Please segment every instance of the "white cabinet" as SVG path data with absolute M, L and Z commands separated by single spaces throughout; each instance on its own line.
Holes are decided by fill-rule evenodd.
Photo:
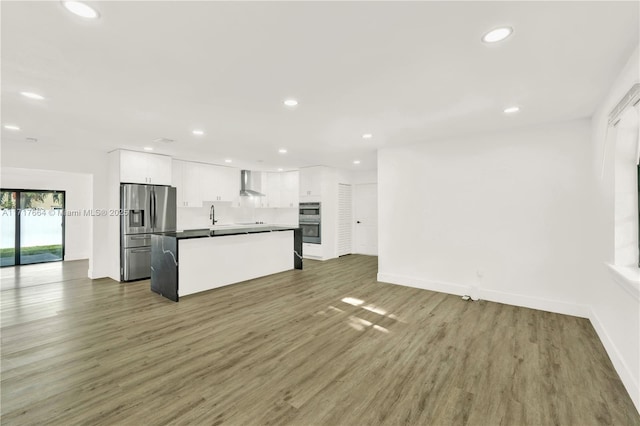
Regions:
M 299 173 L 296 171 L 292 171 L 288 172 L 281 173 L 281 183 L 280 206 L 286 208 L 297 208 L 299 203 Z
M 264 173 L 264 175 L 262 191 L 265 195 L 265 197 L 262 197 L 266 207 L 275 208 L 280 207 L 281 189 L 281 173 L 269 172 L 268 173 Z
M 173 160 L 173 184 L 177 189 L 177 207 L 202 207 L 204 202 L 213 202 L 220 201 L 238 203 L 240 181 L 240 175 L 238 169 L 227 167 L 187 161 Z
M 199 164 L 185 161 L 175 160 L 172 163 L 173 186 L 177 188 L 176 198 L 178 207 L 202 207 L 202 199 L 200 196 L 200 171 Z
M 321 195 L 323 176 L 323 169 L 320 167 L 311 167 L 307 168 L 301 168 L 299 174 L 300 190 L 299 194 L 301 199 L 315 198 L 318 199 Z
M 240 170 L 236 168 L 226 167 L 220 167 L 223 178 L 222 182 L 225 182 L 223 189 L 221 191 L 221 196 L 223 201 L 230 201 L 235 205 L 239 205 L 240 197 Z
M 153 184 L 162 185 L 171 185 L 172 181 L 172 166 L 171 157 L 162 155 L 144 153 L 132 151 L 120 150 L 120 182 L 127 183 Z
M 200 196 L 203 201 L 218 201 L 219 196 L 217 189 L 219 186 L 218 177 L 215 170 L 214 166 L 206 164 L 197 164 L 200 174 L 201 185 L 201 189 Z
M 323 255 L 322 245 L 318 244 L 307 243 L 303 243 L 303 257 L 306 258 L 316 258 L 320 259 L 324 256 Z
M 239 169 L 228 167 L 205 164 L 199 164 L 200 168 L 201 194 L 201 199 L 204 201 L 213 202 L 220 201 L 236 203 L 238 202 L 240 187 L 240 173 Z
M 262 172 L 260 190 L 265 195 L 262 197 L 255 197 L 254 205 L 257 207 L 270 208 L 297 208 L 298 204 L 298 172 Z
M 188 162 L 184 162 L 183 177 L 183 200 L 185 204 L 185 207 L 201 207 L 203 203 L 203 199 L 201 197 L 201 179 L 200 170 L 197 163 Z

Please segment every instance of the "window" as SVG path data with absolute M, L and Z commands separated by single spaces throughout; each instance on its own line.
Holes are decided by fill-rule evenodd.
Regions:
M 640 149 L 640 112 L 637 106 L 628 105 L 618 113 L 618 117 L 613 123 L 615 134 L 614 182 L 615 187 L 614 194 L 615 202 L 615 265 L 625 267 L 640 265 L 640 229 L 639 225 L 640 205 L 638 198 L 640 192 L 638 156 Z

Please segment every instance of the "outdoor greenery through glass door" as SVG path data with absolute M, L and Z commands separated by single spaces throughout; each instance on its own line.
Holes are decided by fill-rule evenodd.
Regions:
M 15 264 L 15 236 L 16 208 L 17 192 L 13 191 L 8 191 L 2 190 L 0 193 L 0 206 L 1 210 L 0 219 L 0 231 L 1 235 L 0 248 L 0 266 L 9 266 Z
M 0 190 L 1 226 L 0 266 L 46 262 L 63 260 L 64 252 L 64 210 L 65 196 L 64 192 L 50 191 L 10 190 Z

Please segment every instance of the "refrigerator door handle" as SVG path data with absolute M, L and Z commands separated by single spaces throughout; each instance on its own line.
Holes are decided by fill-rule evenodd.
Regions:
M 153 201 L 153 188 L 149 193 L 149 226 L 151 229 L 152 232 L 153 230 L 154 224 L 154 220 Z
M 153 213 L 152 220 L 152 226 L 155 232 L 157 225 L 157 200 L 155 190 L 154 188 L 152 191 L 152 198 L 153 206 L 152 215 Z
M 134 249 L 131 250 L 131 253 L 139 253 L 150 252 L 151 250 L 151 248 L 147 247 L 146 248 Z
M 154 231 L 157 231 L 158 223 L 157 224 L 158 220 L 157 201 L 157 195 L 155 191 L 154 192 Z

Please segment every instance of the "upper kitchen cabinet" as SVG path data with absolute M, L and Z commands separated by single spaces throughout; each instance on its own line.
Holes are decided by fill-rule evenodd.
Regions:
M 298 208 L 298 172 L 261 172 L 261 184 L 260 191 L 265 195 L 262 197 L 255 197 L 254 203 L 256 207 L 271 208 Z M 254 175 L 260 172 L 253 172 Z
M 297 208 L 299 203 L 299 171 L 291 171 L 287 172 L 281 173 L 281 185 L 280 206 L 286 208 Z
M 162 155 L 123 150 L 119 150 L 119 158 L 120 182 L 127 183 L 153 184 L 156 185 L 171 185 L 172 181 L 172 164 L 171 157 Z
M 205 164 L 199 164 L 200 170 L 201 194 L 201 199 L 206 202 L 212 202 L 221 201 L 234 203 L 238 203 L 240 188 L 240 173 L 239 169 L 235 168 Z
M 177 189 L 177 207 L 202 207 L 205 202 L 213 202 L 220 201 L 238 203 L 240 183 L 240 174 L 239 169 L 202 163 L 178 160 L 173 160 L 173 184 Z
M 313 201 L 319 201 L 321 196 L 324 170 L 324 167 L 315 167 L 301 168 L 299 172 L 299 180 L 300 198 L 306 200 L 313 199 Z
M 177 160 L 172 160 L 172 173 L 173 185 L 176 189 L 177 207 L 202 207 L 203 203 L 200 194 L 200 184 L 201 184 L 199 163 Z
M 265 193 L 265 197 L 260 197 L 263 198 L 264 207 L 271 208 L 281 207 L 281 173 L 273 172 L 267 172 L 262 175 L 264 176 L 263 180 L 264 184 L 261 190 Z

